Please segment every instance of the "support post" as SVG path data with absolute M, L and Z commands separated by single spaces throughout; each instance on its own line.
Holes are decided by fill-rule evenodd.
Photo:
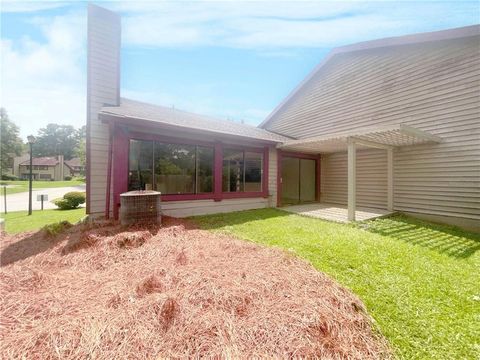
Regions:
M 391 148 L 387 150 L 387 210 L 389 211 L 393 211 L 393 149 Z
M 349 139 L 348 142 L 348 221 L 355 221 L 356 201 L 356 145 L 353 139 Z

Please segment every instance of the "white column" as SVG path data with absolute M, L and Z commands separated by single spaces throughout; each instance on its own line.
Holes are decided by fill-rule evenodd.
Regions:
M 348 142 L 348 221 L 355 221 L 356 199 L 356 145 L 353 139 L 349 139 Z
M 391 148 L 387 149 L 387 210 L 392 211 L 393 211 L 393 150 L 394 149 Z

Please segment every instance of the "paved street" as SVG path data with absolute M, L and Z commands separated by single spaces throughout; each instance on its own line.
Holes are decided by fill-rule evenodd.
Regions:
M 53 209 L 57 208 L 51 201 L 51 200 L 62 197 L 66 193 L 72 191 L 85 191 L 86 187 L 85 185 L 81 185 L 77 186 L 56 188 L 50 188 L 41 190 L 33 190 L 32 195 L 32 210 L 41 210 L 41 202 L 37 200 L 37 195 L 44 194 L 48 194 L 48 201 L 44 202 L 44 209 Z M 7 196 L 7 211 L 10 212 L 28 210 L 28 192 L 24 192 L 8 195 Z M 0 198 L 0 210 L 3 214 L 4 210 L 4 199 L 3 194 Z M 81 205 L 85 207 L 85 204 Z

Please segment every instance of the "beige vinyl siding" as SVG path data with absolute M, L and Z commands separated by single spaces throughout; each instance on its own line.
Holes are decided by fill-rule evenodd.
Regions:
M 269 151 L 269 177 L 268 181 L 269 197 L 269 207 L 277 207 L 277 170 L 277 163 L 278 159 L 277 154 L 277 150 L 272 146 Z
M 387 151 L 374 149 L 375 150 L 357 150 L 357 206 L 379 208 L 385 209 L 387 205 Z M 346 205 L 347 203 L 347 152 L 335 153 L 322 155 L 321 160 L 321 202 Z
M 87 120 L 90 152 L 89 163 L 90 174 L 89 179 L 89 213 L 103 215 L 105 210 L 105 198 L 107 183 L 108 153 L 109 143 L 109 128 L 99 120 L 98 113 L 105 104 L 118 105 L 119 97 L 120 39 L 120 21 L 119 17 L 103 9 L 90 5 L 89 9 L 88 32 L 88 78 L 87 101 Z
M 298 138 L 327 135 L 344 131 L 360 130 L 365 127 L 390 125 L 403 123 L 442 137 L 443 143 L 399 148 L 394 149 L 394 209 L 420 213 L 480 219 L 480 36 L 425 43 L 373 49 L 335 55 L 272 119 L 265 129 Z M 362 160 L 363 154 L 358 153 L 358 170 L 357 201 L 363 207 L 370 203 L 376 206 L 384 202 L 384 175 L 379 166 L 385 161 L 376 149 L 369 160 Z M 322 200 L 346 204 L 346 153 L 322 156 Z M 382 184 L 377 195 L 374 191 L 374 185 L 379 180 Z M 365 169 L 371 168 L 372 172 L 361 175 L 363 165 Z M 370 183 L 364 187 L 363 181 Z
M 213 200 L 178 201 L 172 202 L 166 202 L 162 203 L 162 213 L 169 216 L 176 217 L 184 217 L 200 215 L 247 210 L 269 207 L 268 199 L 262 198 L 246 198 L 244 199 L 228 199 L 217 202 Z

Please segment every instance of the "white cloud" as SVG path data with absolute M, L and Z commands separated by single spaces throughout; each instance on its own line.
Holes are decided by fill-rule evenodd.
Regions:
M 84 124 L 86 111 L 85 98 L 86 79 L 84 66 L 85 56 L 85 35 L 86 25 L 85 18 L 77 13 L 47 19 L 35 18 L 31 21 L 37 25 L 44 35 L 46 42 L 37 42 L 25 37 L 14 43 L 10 40 L 2 39 L 1 46 L 1 82 L 0 105 L 6 108 L 10 116 L 20 127 L 22 137 L 35 132 L 40 128 L 51 122 L 74 125 L 78 127 Z
M 254 49 L 265 51 L 281 48 L 310 47 L 329 47 L 390 36 L 396 36 L 412 32 L 430 31 L 451 27 L 462 26 L 478 22 L 478 3 L 473 2 L 459 6 L 452 2 L 357 2 L 290 1 L 270 2 L 260 1 L 250 2 L 246 1 L 190 2 L 147 2 L 118 2 L 108 3 L 104 5 L 122 13 L 124 28 L 124 41 L 127 45 L 155 47 L 219 46 Z
M 2 0 L 0 3 L 0 7 L 1 11 L 5 13 L 28 12 L 34 12 L 43 10 L 47 10 L 62 7 L 67 5 L 67 2 L 51 1 L 45 1 L 47 0 L 39 1 L 8 1 Z

